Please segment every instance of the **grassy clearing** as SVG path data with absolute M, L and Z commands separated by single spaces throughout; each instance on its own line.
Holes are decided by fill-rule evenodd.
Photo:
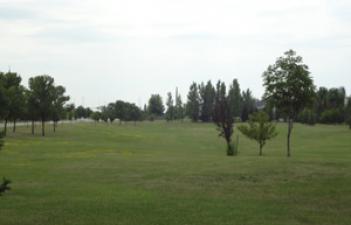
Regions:
M 240 152 L 238 157 L 226 157 L 225 152 L 225 142 L 219 138 L 213 124 L 170 123 L 157 122 L 149 123 L 123 125 L 83 124 L 62 125 L 54 136 L 50 131 L 47 137 L 32 137 L 26 127 L 20 127 L 17 134 L 10 134 L 6 141 L 6 145 L 0 154 L 0 176 L 5 175 L 13 180 L 12 191 L 0 198 L 0 225 L 16 224 L 25 225 L 103 224 L 168 225 L 176 224 L 221 225 L 275 225 L 315 224 L 322 225 L 351 225 L 351 131 L 345 126 L 330 126 L 318 125 L 314 127 L 295 125 L 292 138 L 292 158 L 287 159 L 285 149 L 287 127 L 282 124 L 278 126 L 279 136 L 266 145 L 263 157 L 258 157 L 258 145 L 240 135 Z

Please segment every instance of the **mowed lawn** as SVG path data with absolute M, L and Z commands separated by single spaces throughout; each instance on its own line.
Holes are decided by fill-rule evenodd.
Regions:
M 304 224 L 327 225 L 351 225 L 351 131 L 345 126 L 333 126 L 321 125 L 313 126 L 295 125 L 292 138 L 292 158 L 286 158 L 286 138 L 287 128 L 285 124 L 278 124 L 279 136 L 266 145 L 263 158 L 258 156 L 258 145 L 240 135 L 239 156 L 227 157 L 225 153 L 225 142 L 218 136 L 214 124 L 147 122 L 135 125 L 131 124 L 117 125 L 95 124 L 66 124 L 59 127 L 55 135 L 48 126 L 47 137 L 31 136 L 29 128 L 19 126 L 17 134 L 10 133 L 6 140 L 6 145 L 0 153 L 0 175 L 13 179 L 12 190 L 0 198 L 0 225 L 110 225 L 270 225 L 291 225 Z M 235 137 L 240 133 L 235 130 Z

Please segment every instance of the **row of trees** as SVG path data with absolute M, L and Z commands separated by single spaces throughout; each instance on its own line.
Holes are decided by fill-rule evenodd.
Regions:
M 339 88 L 331 88 L 329 89 L 324 87 L 320 87 L 316 92 L 314 100 L 312 107 L 307 108 L 302 111 L 298 117 L 298 121 L 303 123 L 312 124 L 319 123 L 334 124 L 347 122 L 350 118 L 351 110 L 351 97 L 347 98 L 345 89 L 343 87 Z
M 92 113 L 91 118 L 95 120 L 96 121 L 102 120 L 106 122 L 110 121 L 112 123 L 114 120 L 119 119 L 120 123 L 123 121 L 141 121 L 143 118 L 143 113 L 141 109 L 135 105 L 135 104 L 118 100 L 118 101 L 111 103 L 110 103 L 106 106 L 102 106 L 101 108 L 101 112 L 97 111 Z
M 45 121 L 52 120 L 54 124 L 54 131 L 55 131 L 57 123 L 65 114 L 64 105 L 69 99 L 69 97 L 65 95 L 66 89 L 61 85 L 56 86 L 53 78 L 46 75 L 36 76 L 29 79 L 28 88 L 26 88 L 21 84 L 22 78 L 17 73 L 11 72 L 4 73 L 0 72 L 0 119 L 4 120 L 4 130 L 5 136 L 7 131 L 7 125 L 9 121 L 13 121 L 13 132 L 16 132 L 16 122 L 19 120 L 32 121 L 32 134 L 34 134 L 34 122 L 40 119 L 42 126 L 42 135 L 45 136 Z
M 268 107 L 275 108 L 279 113 L 288 122 L 287 143 L 287 157 L 291 156 L 290 140 L 294 122 L 303 110 L 312 106 L 314 101 L 315 93 L 315 87 L 309 71 L 308 66 L 304 64 L 301 57 L 296 55 L 295 51 L 291 50 L 284 54 L 284 56 L 278 58 L 274 64 L 269 66 L 263 74 L 264 85 L 265 89 L 264 99 Z M 230 103 L 230 90 L 227 94 L 224 83 L 219 82 L 217 85 L 217 90 L 215 103 L 214 120 L 220 132 L 220 136 L 224 137 L 227 143 L 227 154 L 232 156 L 235 152 L 232 148 L 231 137 L 234 131 L 233 109 Z M 267 116 L 263 115 L 258 115 L 250 120 L 249 127 L 241 127 L 240 129 L 245 135 L 258 141 L 261 149 L 267 139 L 274 137 L 276 135 L 274 126 L 266 125 L 267 121 Z
M 214 114 L 216 99 L 216 95 L 218 91 L 218 85 L 224 89 L 226 89 L 225 83 L 219 81 L 216 88 L 212 85 L 211 81 L 209 81 L 205 84 L 204 82 L 198 84 L 194 82 L 190 87 L 188 94 L 188 100 L 186 106 L 186 114 L 192 121 L 197 122 L 197 121 L 208 122 L 214 121 Z M 257 111 L 256 104 L 257 100 L 253 97 L 251 92 L 248 88 L 246 91 L 241 92 L 239 83 L 235 78 L 229 88 L 228 95 L 228 103 L 231 110 L 231 116 L 236 119 L 246 121 L 251 113 Z

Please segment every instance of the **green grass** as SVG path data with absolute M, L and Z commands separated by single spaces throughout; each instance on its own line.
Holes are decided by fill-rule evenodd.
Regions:
M 47 137 L 32 137 L 28 128 L 21 126 L 16 134 L 9 134 L 4 148 L 0 153 L 0 175 L 13 179 L 12 190 L 0 198 L 0 225 L 16 224 L 21 225 L 103 225 L 107 224 L 140 225 L 288 225 L 306 224 L 327 225 L 351 225 L 351 131 L 345 126 L 330 126 L 318 125 L 314 127 L 299 125 L 295 125 L 292 138 L 292 158 L 286 158 L 286 125 L 279 124 L 279 136 L 266 145 L 263 158 L 258 156 L 258 147 L 255 142 L 249 140 L 240 135 L 239 156 L 227 157 L 223 140 L 217 136 L 217 132 L 213 124 L 170 123 L 157 122 L 134 125 L 73 124 L 60 126 L 55 136 L 50 130 Z

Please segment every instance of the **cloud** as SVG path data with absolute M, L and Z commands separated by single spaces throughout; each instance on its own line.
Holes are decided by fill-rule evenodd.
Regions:
M 3 31 L 0 37 L 0 70 L 6 70 L 9 65 L 27 78 L 31 75 L 39 73 L 50 73 L 67 87 L 76 100 L 84 96 L 88 104 L 95 105 L 121 98 L 136 102 L 140 97 L 144 103 L 149 94 L 156 92 L 163 94 L 178 86 L 184 97 L 191 81 L 215 80 L 219 78 L 228 82 L 236 76 L 244 88 L 250 87 L 258 98 L 262 94 L 261 75 L 264 69 L 286 50 L 292 48 L 302 55 L 313 70 L 317 84 L 327 85 L 332 73 L 334 84 L 342 84 L 351 87 L 349 76 L 351 66 L 347 61 L 351 56 L 351 2 L 347 0 L 297 0 L 293 1 L 283 0 L 248 0 L 244 1 L 228 0 L 209 1 L 185 0 L 172 1 L 156 0 L 145 1 L 141 0 L 49 0 L 0 0 L 0 26 Z M 102 94 L 98 104 L 96 95 L 90 91 L 95 85 L 102 87 L 109 94 Z

